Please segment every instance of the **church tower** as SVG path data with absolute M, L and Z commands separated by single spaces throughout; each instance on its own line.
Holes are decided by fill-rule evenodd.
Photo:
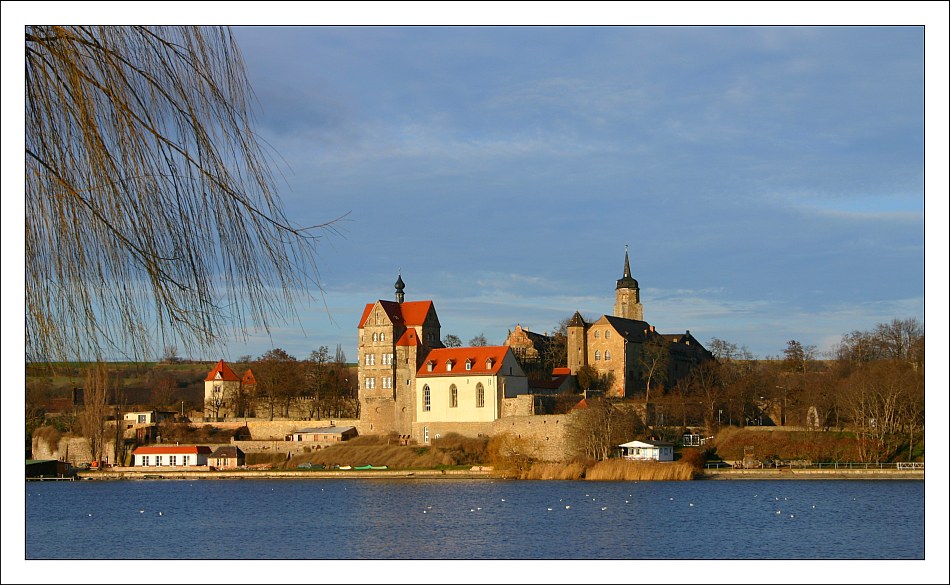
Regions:
M 614 310 L 614 316 L 629 319 L 643 321 L 643 307 L 640 301 L 640 292 L 637 280 L 632 277 L 630 268 L 628 248 L 625 246 L 625 260 L 623 277 L 617 281 L 616 290 L 616 300 Z

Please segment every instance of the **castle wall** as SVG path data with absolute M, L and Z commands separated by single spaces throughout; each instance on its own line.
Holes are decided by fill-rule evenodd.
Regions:
M 450 433 L 455 433 L 469 437 L 492 437 L 506 432 L 516 438 L 529 440 L 538 458 L 547 461 L 560 461 L 570 457 L 567 441 L 569 423 L 571 415 L 557 415 L 509 416 L 487 423 L 413 423 L 413 436 L 420 444 L 424 444 L 427 435 L 430 443 L 435 439 Z

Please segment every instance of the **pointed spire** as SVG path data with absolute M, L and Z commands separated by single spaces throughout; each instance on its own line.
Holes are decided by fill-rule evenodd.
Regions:
M 629 261 L 629 256 L 628 251 L 629 245 L 625 245 L 625 256 L 624 275 L 623 273 L 624 278 L 632 278 Z
M 623 277 L 617 281 L 617 289 L 626 288 L 638 289 L 638 282 L 632 277 L 629 260 L 629 246 L 625 244 L 625 256 Z

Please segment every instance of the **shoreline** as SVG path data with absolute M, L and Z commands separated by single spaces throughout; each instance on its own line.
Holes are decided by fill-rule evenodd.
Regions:
M 289 470 L 220 471 L 199 470 L 191 471 L 170 469 L 166 471 L 152 470 L 83 471 L 76 473 L 76 480 L 113 481 L 138 480 L 199 480 L 224 479 L 247 480 L 274 479 L 384 479 L 388 480 L 439 479 L 474 480 L 514 480 L 487 470 L 329 470 L 311 471 Z M 792 480 L 924 480 L 924 470 L 839 469 L 835 470 L 707 470 L 697 475 L 692 481 Z

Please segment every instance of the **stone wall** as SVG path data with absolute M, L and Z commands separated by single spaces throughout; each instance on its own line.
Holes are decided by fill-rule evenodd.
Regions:
M 568 429 L 573 415 L 556 415 L 513 416 L 499 419 L 494 422 L 492 436 L 508 433 L 517 438 L 527 439 L 533 442 L 539 459 L 547 461 L 560 461 L 570 458 L 571 452 L 568 442 Z
M 501 413 L 502 418 L 517 416 L 530 416 L 535 414 L 534 401 L 535 403 L 535 395 L 531 394 L 524 394 L 509 398 L 503 398 Z
M 87 438 L 74 436 L 62 436 L 55 445 L 48 444 L 44 439 L 34 436 L 32 440 L 32 458 L 39 460 L 56 460 L 65 461 L 76 467 L 83 463 L 88 464 L 92 461 L 93 457 Z M 103 446 L 104 458 L 109 462 L 113 462 L 114 446 L 114 441 L 109 441 Z
M 413 429 L 413 437 L 420 444 L 424 443 L 427 429 L 430 442 L 451 432 L 470 437 L 492 437 L 506 432 L 516 438 L 529 440 L 536 449 L 538 458 L 548 461 L 558 461 L 568 459 L 571 455 L 567 440 L 567 429 L 572 415 L 557 415 L 508 416 L 489 423 L 415 423 Z

